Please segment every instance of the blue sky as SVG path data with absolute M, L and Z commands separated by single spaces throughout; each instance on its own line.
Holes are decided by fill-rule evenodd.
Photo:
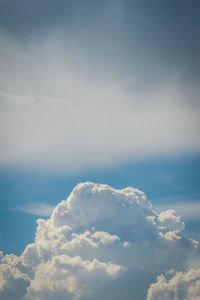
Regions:
M 176 205 L 182 205 L 187 204 L 188 209 L 193 202 L 197 203 L 197 207 L 192 207 L 193 211 L 197 210 L 197 215 L 187 217 L 187 212 L 182 216 L 187 225 L 185 229 L 190 230 L 190 236 L 199 240 L 199 220 L 198 216 L 199 208 L 199 162 L 200 164 L 199 156 L 183 156 L 179 157 L 165 157 L 137 162 L 133 162 L 113 167 L 94 169 L 89 169 L 73 174 L 38 173 L 31 170 L 17 169 L 1 170 L 1 193 L 2 197 L 1 206 L 1 228 L 6 229 L 1 232 L 1 249 L 6 253 L 15 253 L 20 255 L 27 243 L 33 241 L 36 227 L 36 221 L 40 215 L 45 218 L 45 210 L 49 214 L 48 206 L 56 206 L 61 200 L 66 199 L 72 190 L 79 182 L 92 181 L 99 183 L 105 183 L 117 188 L 123 188 L 127 186 L 134 186 L 145 192 L 152 204 L 159 208 L 176 208 Z M 47 205 L 46 210 L 40 208 L 40 202 Z M 31 207 L 28 214 L 22 210 Z M 38 206 L 38 213 L 35 215 L 35 210 Z
M 117 189 L 121 189 L 130 186 L 138 188 L 145 193 L 157 212 L 172 208 L 178 211 L 185 223 L 184 235 L 199 241 L 200 214 L 200 164 L 199 119 L 200 114 L 199 89 L 200 68 L 199 9 L 199 1 L 159 0 L 115 0 L 104 1 L 34 0 L 0 0 L 0 133 L 0 188 L 1 194 L 0 227 L 0 246 L 4 254 L 13 253 L 19 256 L 27 245 L 34 241 L 37 226 L 36 222 L 39 217 L 46 219 L 51 215 L 53 209 L 61 200 L 66 199 L 78 183 L 88 181 L 109 185 Z M 190 260 L 190 264 L 200 264 L 199 251 Z

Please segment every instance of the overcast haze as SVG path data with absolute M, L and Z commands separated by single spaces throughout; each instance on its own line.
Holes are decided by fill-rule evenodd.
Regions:
M 199 45 L 196 26 L 198 21 L 195 8 L 187 5 L 185 0 L 180 5 L 176 2 L 153 1 L 150 6 L 147 2 L 111 1 L 99 3 L 95 1 L 75 4 L 70 1 L 58 1 L 55 8 L 55 1 L 17 1 L 2 2 L 1 5 L 1 56 L 1 142 L 1 165 L 25 165 L 39 167 L 62 169 L 66 171 L 86 167 L 119 163 L 155 155 L 177 153 L 199 153 L 198 129 L 199 121 L 198 81 L 199 63 L 198 51 Z M 156 8 L 152 6 L 157 3 Z

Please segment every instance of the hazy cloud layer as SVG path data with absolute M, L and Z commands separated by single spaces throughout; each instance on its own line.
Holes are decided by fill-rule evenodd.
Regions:
M 55 36 L 48 36 L 42 41 L 19 42 L 13 38 L 1 34 L 0 38 L 2 42 L 0 47 L 1 61 L 0 91 L 1 103 L 1 150 L 0 154 L 2 166 L 24 166 L 55 169 L 70 171 L 86 167 L 110 165 L 164 154 L 198 153 L 200 148 L 198 136 L 199 116 L 199 106 L 193 104 L 189 106 L 189 98 L 183 90 L 175 75 L 156 86 L 146 89 L 137 82 L 137 70 L 133 71 L 131 80 L 133 84 L 131 90 L 126 85 L 127 78 L 121 74 L 113 75 L 108 72 L 106 66 L 102 67 L 97 63 L 90 63 L 88 55 L 74 51 L 74 46 L 61 41 L 56 41 Z
M 103 298 L 107 300 L 111 298 L 117 299 L 146 299 L 147 291 L 150 284 L 156 281 L 157 276 L 163 273 L 157 283 L 151 286 L 149 292 L 149 297 L 153 297 L 160 285 L 160 279 L 167 275 L 171 269 L 179 272 L 188 271 L 187 263 L 189 255 L 193 253 L 197 246 L 197 242 L 186 237 L 181 232 L 184 228 L 184 224 L 174 210 L 167 210 L 158 215 L 153 209 L 145 194 L 137 189 L 129 187 L 121 190 L 117 190 L 109 186 L 87 182 L 81 183 L 75 187 L 67 200 L 59 203 L 48 220 L 39 219 L 34 243 L 28 245 L 20 257 L 9 255 L 1 256 L 1 279 L 0 296 L 6 299 L 20 299 L 27 300 L 38 299 L 43 300 L 52 299 L 70 299 L 74 300 L 99 299 Z
M 192 5 L 182 1 L 154 1 L 150 4 L 146 1 L 76 1 L 40 1 L 10 1 L 0 1 L 0 54 L 1 58 L 0 93 L 1 126 L 0 139 L 1 145 L 0 160 L 1 166 L 23 166 L 55 169 L 69 171 L 95 166 L 105 166 L 164 154 L 199 153 L 200 147 L 198 136 L 199 128 L 199 50 L 200 46 L 198 30 L 199 24 L 197 0 Z

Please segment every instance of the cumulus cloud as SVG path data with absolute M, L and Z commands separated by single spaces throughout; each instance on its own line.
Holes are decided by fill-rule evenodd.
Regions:
M 199 300 L 200 298 L 200 269 L 196 270 L 192 269 L 187 272 L 176 272 L 173 276 L 169 276 L 170 274 L 167 274 L 168 276 L 160 275 L 157 279 L 157 282 L 152 284 L 151 285 L 148 291 L 148 293 L 147 300 Z M 167 277 L 171 277 L 172 278 L 167 278 Z
M 0 299 L 6 299 L 4 300 L 14 299 L 18 299 L 24 296 L 30 283 L 30 279 L 28 275 L 27 274 L 28 268 L 22 265 L 21 261 L 17 256 L 13 255 L 9 255 L 3 256 L 2 251 L 0 254 L 1 255 L 0 260 Z
M 199 219 L 200 211 L 200 204 L 197 199 L 194 201 L 190 201 L 188 198 L 188 201 L 181 202 L 179 198 L 170 199 L 163 199 L 163 202 L 169 202 L 166 200 L 173 200 L 173 202 L 169 204 L 160 204 L 156 206 L 156 208 L 159 212 L 165 210 L 172 209 L 172 208 L 180 214 L 186 220 L 197 220 Z
M 148 287 L 151 283 L 155 282 L 158 275 L 169 272 L 172 268 L 179 273 L 187 271 L 187 260 L 189 256 L 197 247 L 197 242 L 186 237 L 182 232 L 184 224 L 174 210 L 170 210 L 157 214 L 143 192 L 135 188 L 130 187 L 118 190 L 106 185 L 96 184 L 88 182 L 78 184 L 73 190 L 67 200 L 60 202 L 54 209 L 50 218 L 46 220 L 39 219 L 34 243 L 27 245 L 20 258 L 9 254 L 1 259 L 2 290 L 11 300 L 17 297 L 24 300 L 71 299 L 71 300 L 106 299 L 114 298 L 118 300 L 146 299 Z M 149 291 L 149 297 L 154 286 L 152 285 Z

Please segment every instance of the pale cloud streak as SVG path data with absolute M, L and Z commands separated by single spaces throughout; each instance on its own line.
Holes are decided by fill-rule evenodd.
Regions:
M 44 216 L 48 217 L 51 216 L 52 212 L 54 208 L 52 205 L 40 202 L 33 202 L 28 204 L 27 204 L 17 207 L 16 210 L 27 213 L 39 216 Z

